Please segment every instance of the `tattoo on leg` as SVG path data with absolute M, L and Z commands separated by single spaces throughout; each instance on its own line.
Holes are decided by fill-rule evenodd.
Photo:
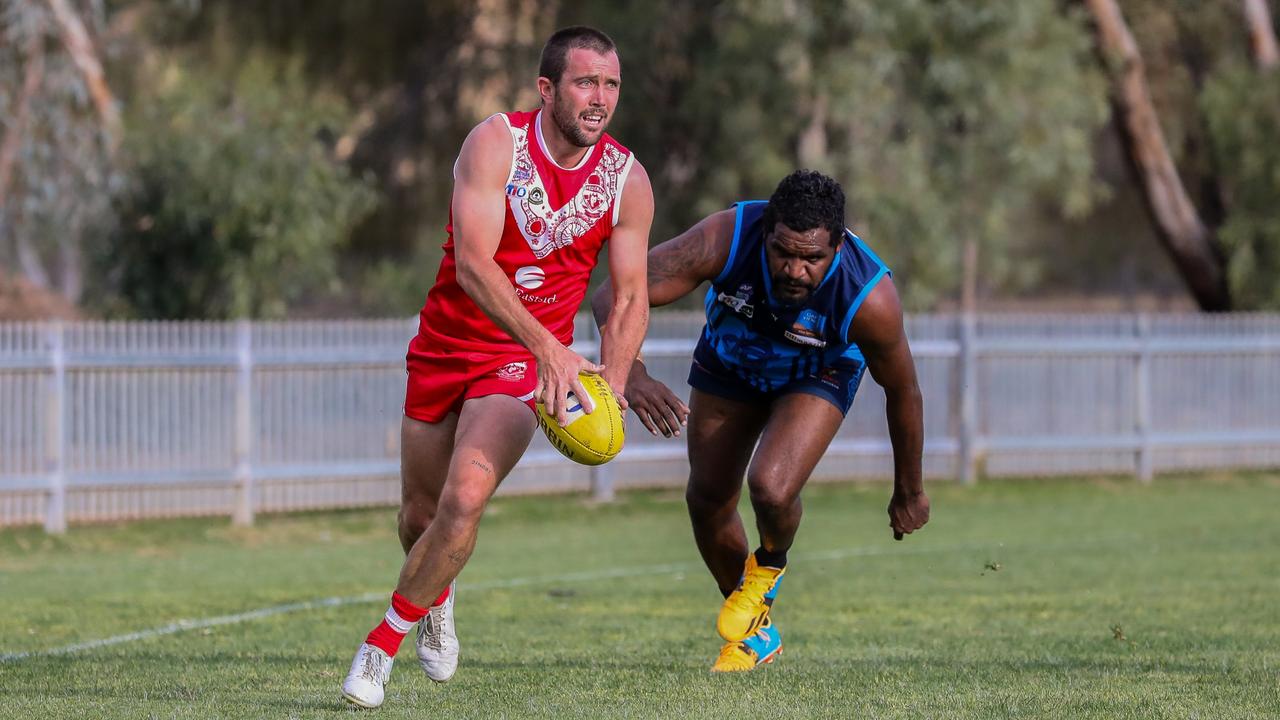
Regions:
M 490 466 L 479 460 L 474 459 L 471 460 L 471 464 L 481 469 L 485 473 L 492 476 L 492 469 Z
M 456 550 L 448 555 L 449 559 L 456 565 L 462 565 L 466 559 L 466 553 L 461 550 Z

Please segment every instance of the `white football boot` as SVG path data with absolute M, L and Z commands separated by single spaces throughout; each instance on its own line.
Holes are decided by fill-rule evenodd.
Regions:
M 426 675 L 435 682 L 446 682 L 455 674 L 459 660 L 459 648 L 454 619 L 454 607 L 456 596 L 456 582 L 450 584 L 449 596 L 446 601 L 439 606 L 431 607 L 427 615 L 419 622 L 416 637 L 416 650 L 421 665 Z
M 378 708 L 384 701 L 384 688 L 390 678 L 393 661 L 382 649 L 366 643 L 362 643 L 354 658 L 348 675 L 342 684 L 342 696 L 349 702 L 363 708 Z

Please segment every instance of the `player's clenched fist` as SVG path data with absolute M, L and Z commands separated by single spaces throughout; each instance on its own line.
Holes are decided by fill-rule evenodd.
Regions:
M 909 534 L 921 528 L 928 522 L 930 513 L 930 504 L 927 495 L 923 491 L 913 494 L 907 494 L 895 492 L 888 507 L 888 513 L 890 517 L 890 525 L 894 532 L 895 540 L 901 540 L 904 534 Z

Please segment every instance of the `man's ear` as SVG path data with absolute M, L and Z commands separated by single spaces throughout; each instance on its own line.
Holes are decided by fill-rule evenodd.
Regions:
M 555 88 L 554 83 L 547 77 L 540 76 L 537 80 L 537 85 L 540 96 L 543 101 L 549 101 L 553 99 Z

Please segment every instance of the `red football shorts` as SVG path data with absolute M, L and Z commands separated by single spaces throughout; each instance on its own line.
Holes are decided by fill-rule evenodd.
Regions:
M 408 376 L 404 413 L 408 417 L 428 423 L 437 423 L 450 413 L 460 412 L 463 402 L 468 399 L 498 394 L 511 396 L 525 403 L 532 411 L 535 407 L 534 392 L 537 382 L 536 360 L 526 351 L 519 352 L 483 353 L 447 350 L 429 346 L 421 336 L 416 336 L 410 345 L 406 360 Z

